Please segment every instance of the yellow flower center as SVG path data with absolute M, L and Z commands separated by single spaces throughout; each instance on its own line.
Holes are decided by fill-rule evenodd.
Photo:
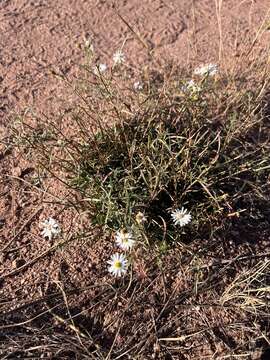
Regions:
M 116 269 L 121 269 L 122 267 L 122 265 L 120 261 L 116 261 L 114 265 Z

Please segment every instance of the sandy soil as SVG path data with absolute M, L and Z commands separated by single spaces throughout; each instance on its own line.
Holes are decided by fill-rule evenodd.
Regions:
M 147 52 L 117 15 L 118 11 L 150 48 L 157 59 L 172 59 L 182 66 L 191 62 L 215 61 L 236 56 L 248 38 L 254 38 L 259 27 L 266 16 L 269 4 L 267 0 L 245 1 L 226 0 L 222 2 L 218 0 L 189 1 L 163 0 L 98 1 L 68 0 L 52 1 L 5 0 L 0 2 L 0 106 L 2 120 L 10 113 L 34 106 L 35 111 L 42 112 L 54 107 L 52 99 L 63 94 L 58 82 L 50 74 L 50 68 L 59 68 L 66 74 L 73 73 L 82 60 L 82 52 L 79 46 L 84 42 L 84 37 L 92 37 L 96 51 L 102 61 L 109 62 L 113 52 L 123 44 L 129 63 L 135 66 L 143 66 L 148 59 Z M 222 3 L 220 9 L 217 3 Z
M 87 284 L 87 276 L 94 276 L 95 272 L 102 273 L 101 265 L 98 260 L 101 256 L 100 249 L 90 250 L 86 243 L 80 244 L 80 250 L 71 246 L 64 252 L 45 255 L 38 266 L 35 262 L 17 275 L 6 276 L 46 251 L 52 245 L 43 241 L 39 235 L 38 221 L 45 218 L 50 213 L 58 214 L 55 206 L 44 206 L 42 202 L 47 196 L 38 192 L 33 193 L 26 183 L 19 182 L 13 177 L 19 177 L 25 181 L 33 169 L 7 146 L 9 139 L 9 125 L 16 115 L 26 111 L 51 116 L 59 112 L 70 98 L 62 84 L 51 74 L 53 70 L 60 70 L 72 78 L 76 74 L 83 59 L 82 47 L 86 38 L 91 38 L 100 62 L 111 63 L 112 53 L 124 44 L 123 48 L 129 65 L 139 69 L 151 61 L 151 56 L 161 64 L 169 60 L 180 66 L 188 66 L 212 61 L 225 66 L 250 48 L 245 46 L 256 39 L 258 54 L 264 50 L 270 35 L 256 36 L 269 10 L 269 0 L 245 1 L 228 0 L 222 1 L 216 0 L 143 0 L 122 0 L 116 1 L 88 0 L 1 0 L 0 5 L 0 135 L 2 140 L 0 158 L 1 177 L 0 184 L 0 229 L 1 233 L 0 244 L 1 259 L 0 268 L 2 272 L 0 285 L 3 300 L 14 299 L 21 304 L 40 295 L 41 287 L 46 287 L 51 279 L 57 280 L 70 276 L 69 283 Z M 71 225 L 71 214 L 60 213 L 58 218 L 68 229 Z M 135 31 L 146 45 L 148 51 L 118 16 L 118 12 Z M 6 248 L 11 240 L 11 248 Z M 108 280 L 104 273 L 104 283 Z M 28 235 L 31 228 L 32 235 Z

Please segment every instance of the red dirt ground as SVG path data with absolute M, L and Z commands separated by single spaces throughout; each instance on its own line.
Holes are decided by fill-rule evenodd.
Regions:
M 160 0 L 98 1 L 68 0 L 52 1 L 5 0 L 0 2 L 0 82 L 1 86 L 0 99 L 1 123 L 6 115 L 25 108 L 34 107 L 39 112 L 55 109 L 52 102 L 55 97 L 63 95 L 58 81 L 50 75 L 50 68 L 59 68 L 67 74 L 74 72 L 82 60 L 82 51 L 78 46 L 84 42 L 84 37 L 91 37 L 102 62 L 109 62 L 114 51 L 125 43 L 124 49 L 130 64 L 134 66 L 145 66 L 147 59 L 146 51 L 117 15 L 117 10 L 153 51 L 155 57 L 164 60 L 172 59 L 183 66 L 191 62 L 216 61 L 236 56 L 248 39 L 254 39 L 257 31 L 265 18 L 269 9 L 269 2 L 265 0 L 249 1 L 221 0 L 180 0 Z M 220 36 L 223 40 L 220 48 Z M 218 8 L 218 3 L 223 5 Z
M 74 219 L 69 212 L 59 214 L 59 208 L 53 205 L 42 203 L 49 200 L 47 190 L 43 193 L 32 191 L 26 182 L 18 181 L 14 176 L 27 181 L 29 173 L 33 172 L 30 162 L 26 163 L 13 151 L 8 149 L 9 135 L 9 125 L 16 115 L 28 111 L 38 115 L 43 114 L 50 116 L 59 112 L 72 98 L 59 80 L 52 76 L 51 71 L 61 69 L 66 75 L 71 77 L 76 74 L 83 59 L 82 47 L 85 39 L 90 37 L 101 62 L 110 63 L 113 52 L 123 45 L 128 65 L 139 69 L 147 65 L 152 59 L 142 44 L 119 17 L 118 12 L 136 32 L 147 46 L 155 60 L 162 64 L 169 60 L 180 66 L 196 65 L 205 62 L 216 62 L 225 67 L 239 57 L 243 51 L 248 51 L 250 45 L 256 38 L 257 54 L 264 51 L 269 41 L 269 32 L 260 37 L 257 32 L 269 13 L 269 0 L 246 1 L 226 0 L 180 0 L 122 0 L 116 1 L 92 0 L 35 0 L 1 0 L 0 5 L 0 135 L 2 140 L 0 158 L 1 177 L 0 184 L 0 252 L 1 256 L 0 269 L 0 284 L 3 302 L 9 300 L 9 308 L 37 298 L 44 293 L 52 280 L 79 284 L 82 287 L 87 284 L 90 277 L 94 278 L 96 273 L 104 275 L 104 280 L 97 279 L 93 284 L 101 288 L 102 284 L 110 282 L 100 260 L 108 246 L 104 241 L 104 247 L 94 250 L 88 246 L 87 240 L 80 244 L 71 245 L 64 251 L 58 250 L 56 254 L 52 253 L 45 255 L 39 262 L 35 262 L 17 275 L 7 274 L 33 260 L 52 245 L 39 236 L 38 222 L 49 215 L 56 216 L 67 231 L 74 224 L 80 227 L 83 220 Z M 48 190 L 59 196 L 61 188 L 55 189 L 52 182 Z M 91 292 L 93 298 L 96 294 L 96 289 Z

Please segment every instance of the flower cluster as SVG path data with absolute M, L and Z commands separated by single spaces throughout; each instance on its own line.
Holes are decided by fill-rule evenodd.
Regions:
M 216 75 L 218 72 L 218 66 L 217 64 L 209 63 L 209 64 L 200 66 L 193 71 L 194 75 L 207 77 Z M 202 88 L 192 79 L 188 81 L 183 85 L 182 85 L 181 89 L 183 93 L 188 93 L 194 95 L 195 95 L 202 91 Z
M 125 275 L 128 269 L 128 260 L 125 254 L 119 253 L 113 254 L 108 262 L 109 265 L 108 270 L 111 274 L 117 277 L 122 277 L 120 276 Z M 133 233 L 130 229 L 128 232 L 127 230 L 122 229 L 116 232 L 115 239 L 116 245 L 122 250 L 126 252 L 131 250 L 136 245 L 136 241 Z M 47 237 L 50 241 L 54 237 L 58 235 L 61 231 L 59 224 L 52 218 L 50 217 L 41 223 L 43 229 L 41 233 L 43 237 Z M 181 209 L 177 209 L 172 211 L 171 215 L 174 223 L 176 225 L 184 226 L 191 221 L 191 214 L 187 210 L 182 207 Z M 137 223 L 140 225 L 147 220 L 145 216 L 142 212 L 138 212 L 135 218 Z
M 125 63 L 126 58 L 124 53 L 121 49 L 117 49 L 119 50 L 116 50 L 112 57 L 113 65 L 113 66 L 117 66 L 122 64 Z M 107 65 L 104 63 L 94 64 L 92 71 L 93 70 L 94 75 L 98 76 L 103 73 L 107 70 Z M 84 42 L 84 47 L 86 51 L 87 52 L 91 52 L 93 55 L 94 51 L 94 47 L 91 38 L 86 38 Z M 136 88 L 136 84 L 137 84 L 137 90 L 141 90 L 142 86 L 138 81 L 137 83 L 134 84 L 134 88 Z
M 111 274 L 117 277 L 121 277 L 121 276 L 126 274 L 128 267 L 128 262 L 127 257 L 123 254 L 115 253 L 117 254 L 113 254 L 108 262 L 109 265 L 108 270 Z M 122 250 L 126 252 L 131 250 L 136 244 L 136 240 L 134 239 L 134 235 L 132 231 L 127 231 L 122 229 L 122 230 L 116 232 L 115 239 L 117 246 Z M 181 228 L 191 222 L 192 217 L 189 211 L 183 207 L 180 209 L 176 209 L 170 213 L 174 224 L 175 225 L 179 225 Z M 146 217 L 143 213 L 139 212 L 136 216 L 136 221 L 139 225 L 146 221 Z
M 136 244 L 136 240 L 134 234 L 133 229 L 125 230 L 127 229 L 121 229 L 115 233 L 115 242 L 117 247 L 125 253 L 114 253 L 108 261 L 108 272 L 117 277 L 125 275 L 128 269 L 129 261 L 126 254 L 127 252 L 132 250 Z M 42 236 L 50 240 L 61 232 L 60 226 L 54 218 L 49 217 L 48 219 L 41 223 L 43 227 Z M 174 225 L 178 225 L 182 227 L 190 223 L 192 218 L 190 212 L 182 207 L 181 209 L 176 209 L 171 212 L 171 215 Z M 217 73 L 217 65 L 213 64 L 211 64 L 195 69 L 194 74 L 199 75 L 213 75 Z M 195 83 L 194 80 L 190 80 L 183 85 L 182 90 L 184 92 L 196 93 L 202 90 L 200 86 Z M 113 62 L 114 66 L 122 64 L 125 62 L 125 56 L 121 49 L 118 49 L 113 55 Z M 107 65 L 104 63 L 99 63 L 94 66 L 93 71 L 96 76 L 98 76 L 107 70 Z M 141 227 L 147 220 L 143 212 L 138 212 L 135 217 L 136 224 Z M 139 81 L 134 82 L 134 90 L 138 91 L 143 89 L 143 84 Z M 88 39 L 85 42 L 85 47 L 93 50 L 92 42 Z
M 125 255 L 123 254 L 115 253 L 117 254 L 113 254 L 108 262 L 109 265 L 108 270 L 110 273 L 117 277 L 120 277 L 126 273 L 128 268 L 128 261 Z M 128 251 L 130 250 L 135 246 L 136 242 L 133 235 L 132 231 L 126 231 L 122 229 L 122 230 L 116 232 L 116 234 L 115 238 L 116 244 L 120 249 L 124 251 Z
M 128 267 L 128 261 L 126 255 L 117 253 L 113 254 L 108 262 L 109 265 L 108 270 L 111 274 L 117 277 L 121 277 L 122 275 L 126 274 Z M 131 229 L 129 231 L 122 229 L 117 231 L 115 235 L 115 241 L 117 246 L 122 250 L 126 252 L 132 250 L 136 244 L 134 233 Z M 142 225 L 147 220 L 143 212 L 137 212 L 135 219 L 138 225 Z
M 119 253 L 113 254 L 108 262 L 109 265 L 108 270 L 111 274 L 117 277 L 122 277 L 120 276 L 125 275 L 128 269 L 128 260 L 125 254 Z M 136 245 L 136 241 L 134 237 L 134 233 L 130 230 L 129 231 L 122 229 L 116 232 L 115 239 L 116 245 L 122 250 L 126 252 L 131 250 Z M 53 218 L 49 217 L 49 218 L 41 223 L 43 229 L 41 233 L 43 237 L 47 237 L 50 241 L 54 237 L 58 235 L 61 231 L 59 224 Z M 191 221 L 191 214 L 187 210 L 182 207 L 181 209 L 177 209 L 172 211 L 171 215 L 174 223 L 176 225 L 184 226 Z M 137 223 L 140 225 L 144 223 L 147 220 L 145 216 L 142 212 L 138 212 L 135 218 Z

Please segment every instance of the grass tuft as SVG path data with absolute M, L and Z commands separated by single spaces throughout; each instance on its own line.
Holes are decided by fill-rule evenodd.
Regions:
M 106 270 L 96 265 L 89 281 L 99 287 L 103 278 L 106 295 L 103 291 L 83 301 L 83 310 L 77 308 L 77 293 L 82 296 L 84 290 L 77 288 L 73 312 L 67 307 L 71 296 L 65 295 L 61 305 L 68 309 L 68 316 L 46 309 L 52 317 L 74 334 L 74 338 L 67 337 L 65 344 L 78 338 L 78 353 L 83 358 L 123 358 L 128 354 L 133 358 L 143 359 L 153 355 L 161 359 L 178 357 L 180 353 L 186 358 L 201 356 L 201 350 L 204 346 L 216 354 L 226 351 L 224 358 L 231 356 L 242 357 L 252 355 L 251 346 L 262 348 L 269 345 L 264 329 L 269 318 L 269 254 L 261 237 L 269 236 L 269 180 L 270 176 L 269 137 L 269 110 L 267 66 L 263 70 L 263 76 L 245 77 L 244 73 L 224 73 L 221 68 L 216 76 L 196 76 L 184 70 L 168 68 L 163 71 L 146 70 L 141 74 L 134 74 L 133 70 L 122 64 L 101 72 L 99 67 L 93 67 L 93 51 L 88 46 L 87 61 L 76 84 L 58 74 L 74 91 L 76 101 L 71 110 L 54 119 L 25 118 L 17 120 L 13 127 L 14 144 L 20 147 L 25 157 L 35 163 L 36 177 L 32 180 L 35 188 L 45 192 L 47 179 L 62 183 L 65 189 L 65 198 L 59 199 L 55 194 L 55 203 L 74 208 L 87 226 L 81 231 L 77 246 L 91 246 L 101 263 L 100 257 L 113 249 L 112 233 L 122 230 L 131 231 L 137 246 L 128 257 L 130 277 L 107 284 Z M 183 207 L 192 215 L 192 221 L 182 227 L 174 224 L 171 213 Z M 94 226 L 100 230 L 94 241 L 83 241 L 84 233 L 95 233 Z M 56 339 L 49 334 L 48 342 L 59 348 L 61 337 L 58 332 Z M 135 89 L 130 79 L 135 77 L 143 85 Z M 88 311 L 89 319 L 79 322 L 80 314 Z M 30 263 L 6 275 L 13 275 L 34 263 Z M 138 223 L 138 214 L 147 221 Z M 83 325 L 91 323 L 91 329 L 86 330 Z M 253 336 L 259 328 L 261 333 Z
M 164 80 L 165 76 L 160 76 L 161 81 L 139 93 L 120 87 L 123 75 L 113 71 L 107 77 L 100 74 L 94 76 L 95 83 L 81 83 L 78 91 L 81 101 L 77 113 L 73 115 L 73 127 L 77 129 L 75 137 L 66 137 L 55 125 L 49 129 L 38 146 L 42 145 L 42 164 L 54 163 L 57 169 L 67 174 L 63 180 L 67 185 L 80 193 L 83 199 L 83 205 L 90 212 L 92 223 L 114 230 L 136 226 L 136 213 L 143 212 L 148 220 L 145 230 L 145 235 L 149 242 L 165 240 L 170 243 L 180 241 L 189 242 L 196 238 L 210 238 L 218 230 L 223 229 L 230 225 L 233 219 L 241 214 L 251 216 L 252 204 L 260 203 L 260 212 L 265 205 L 265 183 L 269 173 L 270 163 L 268 153 L 269 147 L 267 129 L 260 106 L 262 100 L 260 88 L 255 91 L 239 89 L 236 84 L 233 90 L 228 87 L 228 79 L 220 77 L 214 80 L 207 76 L 199 81 L 200 90 L 195 92 L 181 90 L 186 80 L 176 74 L 168 80 Z M 172 225 L 171 210 L 184 206 L 192 213 L 193 222 L 183 230 Z M 47 147 L 56 147 L 60 150 L 57 157 L 48 156 Z M 97 106 L 102 106 L 102 111 L 97 112 Z M 95 104 L 87 98 L 96 98 Z M 94 94 L 88 91 L 94 86 Z M 27 140 L 35 145 L 35 140 Z

